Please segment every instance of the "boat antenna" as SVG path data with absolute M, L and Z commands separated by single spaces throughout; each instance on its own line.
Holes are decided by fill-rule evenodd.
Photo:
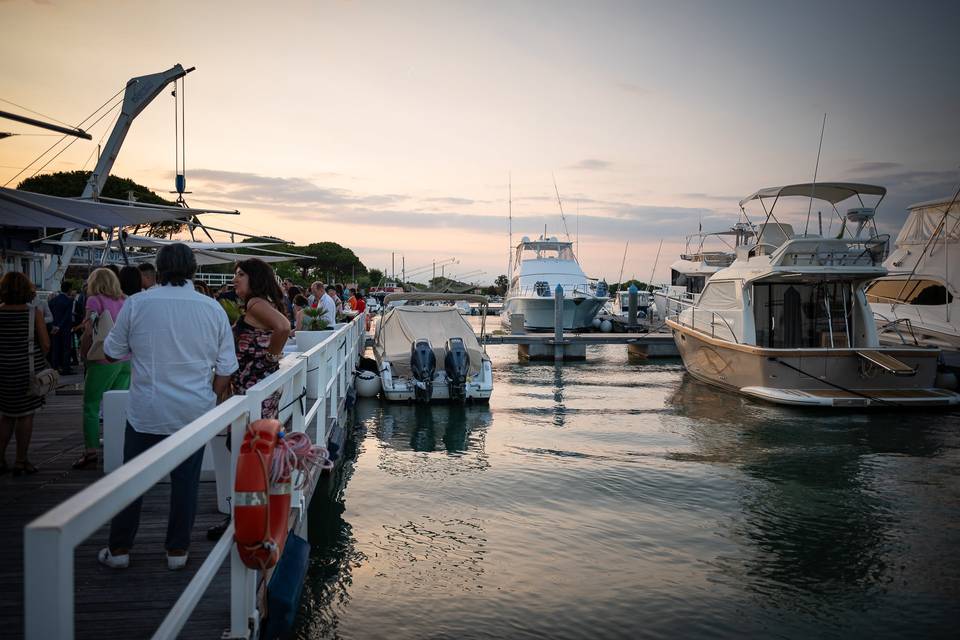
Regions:
M 648 290 L 652 290 L 652 283 L 654 276 L 655 270 L 657 266 L 661 252 L 663 241 L 662 237 L 661 239 L 658 248 L 658 249 L 652 269 L 650 278 L 647 283 L 648 287 Z
M 567 223 L 565 217 L 564 212 L 562 208 L 562 203 L 558 189 L 556 180 L 554 175 L 552 173 L 553 180 L 559 208 L 564 228 L 564 231 L 566 235 L 567 241 L 571 240 L 567 227 Z
M 815 168 L 812 185 L 811 186 L 811 193 L 809 201 L 804 234 L 806 236 L 808 232 L 811 212 L 818 172 L 819 162 L 820 159 L 827 115 L 825 111 L 823 118 Z
M 506 274 L 509 279 L 512 275 L 513 250 L 512 239 L 512 174 L 508 171 L 508 254 L 508 261 Z

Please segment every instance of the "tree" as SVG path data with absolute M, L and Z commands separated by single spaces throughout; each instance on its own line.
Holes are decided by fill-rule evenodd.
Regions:
M 509 287 L 509 278 L 505 275 L 500 275 L 495 279 L 494 286 L 497 290 L 497 295 L 505 295 Z
M 24 180 L 18 184 L 17 189 L 47 195 L 75 198 L 81 196 L 92 172 L 77 170 L 73 171 L 38 175 Z M 138 203 L 176 206 L 176 202 L 164 199 L 148 188 L 129 179 L 111 175 L 107 179 L 100 194 L 104 197 L 127 200 L 131 192 Z M 146 234 L 153 236 L 166 236 L 182 231 L 185 225 L 173 220 L 149 224 Z M 184 218 L 190 217 L 190 213 L 185 213 Z

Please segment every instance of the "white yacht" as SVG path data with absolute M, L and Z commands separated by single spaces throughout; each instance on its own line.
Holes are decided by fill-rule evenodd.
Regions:
M 944 363 L 953 368 L 960 367 L 960 303 L 957 299 L 957 289 L 953 282 L 960 273 L 960 203 L 954 197 L 916 204 L 908 208 L 910 213 L 895 242 L 894 250 L 883 264 L 890 273 L 867 286 L 866 294 L 876 318 L 881 342 L 888 344 L 913 344 L 941 348 Z
M 686 237 L 684 253 L 670 267 L 671 278 L 670 284 L 662 287 L 654 292 L 654 301 L 661 320 L 670 317 L 674 317 L 682 310 L 693 303 L 702 291 L 710 277 L 718 271 L 731 265 L 735 258 L 734 248 L 736 244 L 742 244 L 745 238 L 753 234 L 752 226 L 746 223 L 739 223 L 727 231 L 704 233 L 700 232 Z M 726 250 L 705 250 L 704 244 L 713 238 L 719 239 L 727 245 Z M 736 236 L 735 244 L 727 242 L 723 236 Z
M 583 272 L 573 251 L 573 242 L 560 241 L 555 237 L 542 237 L 532 241 L 525 236 L 517 246 L 514 255 L 509 291 L 505 297 L 501 313 L 502 325 L 510 330 L 510 317 L 514 314 L 524 314 L 524 329 L 535 331 L 553 330 L 555 323 L 555 308 L 554 299 L 556 287 L 560 285 L 563 290 L 563 328 L 567 330 L 585 329 L 590 327 L 594 318 L 608 299 L 605 291 L 598 291 Z
M 887 238 L 875 235 L 874 208 L 862 205 L 864 196 L 884 197 L 885 188 L 847 182 L 791 185 L 760 190 L 739 203 L 761 202 L 767 220 L 758 227 L 755 240 L 737 247 L 735 262 L 712 276 L 694 304 L 667 321 L 688 372 L 705 382 L 770 402 L 792 405 L 847 407 L 933 406 L 957 404 L 960 395 L 935 387 L 938 349 L 880 346 L 873 314 L 863 292 L 866 284 L 887 274 L 882 264 Z M 780 198 L 800 196 L 824 200 L 833 207 L 855 196 L 860 205 L 847 211 L 839 237 L 799 236 L 774 216 Z
M 390 401 L 415 401 L 422 403 L 444 400 L 459 401 L 488 401 L 493 390 L 492 363 L 482 344 L 485 327 L 486 296 L 445 293 L 398 292 L 385 295 L 383 311 L 374 338 L 374 353 L 380 377 L 383 396 Z M 479 340 L 470 324 L 452 304 L 459 301 L 478 303 L 483 313 Z M 442 306 L 430 302 L 445 302 Z

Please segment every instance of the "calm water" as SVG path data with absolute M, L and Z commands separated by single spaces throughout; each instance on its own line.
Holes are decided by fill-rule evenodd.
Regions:
M 334 496 L 315 502 L 309 525 L 314 557 L 300 612 L 299 638 L 467 638 L 884 637 L 957 637 L 960 604 L 960 415 L 939 413 L 917 414 L 811 413 L 759 404 L 711 388 L 686 377 L 679 362 L 630 364 L 623 346 L 591 347 L 586 364 L 517 364 L 515 346 L 491 346 L 496 388 L 489 406 L 416 408 L 362 401 L 358 409 L 355 443 Z

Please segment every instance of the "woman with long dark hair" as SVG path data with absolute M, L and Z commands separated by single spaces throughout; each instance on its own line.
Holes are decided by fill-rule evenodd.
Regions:
M 251 387 L 279 369 L 283 349 L 291 330 L 290 322 L 284 313 L 283 292 L 271 267 L 261 259 L 252 258 L 236 263 L 234 285 L 236 294 L 243 301 L 242 312 L 234 327 L 235 342 L 239 368 L 232 378 L 232 388 L 234 393 L 242 395 Z M 262 404 L 262 418 L 278 418 L 280 390 L 266 399 Z

